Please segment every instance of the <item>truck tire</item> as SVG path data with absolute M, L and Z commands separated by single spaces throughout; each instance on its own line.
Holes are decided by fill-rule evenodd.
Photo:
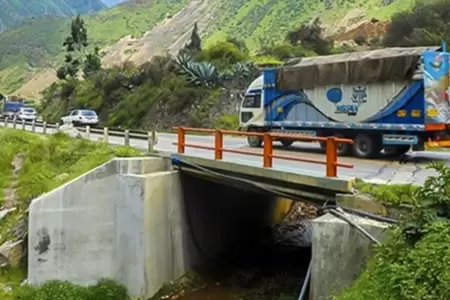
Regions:
M 352 147 L 351 144 L 347 144 L 339 143 L 337 147 L 337 155 L 340 156 L 348 156 L 350 155 L 352 151 Z M 320 146 L 322 150 L 326 151 L 326 146 L 324 142 L 319 142 Z M 341 138 L 345 138 L 342 134 L 338 134 L 336 133 L 331 136 L 333 136 Z
M 289 147 L 295 142 L 292 140 L 280 140 L 280 141 L 284 148 L 285 147 Z
M 263 142 L 263 138 L 258 136 L 247 136 L 247 142 L 250 147 L 257 148 L 261 147 Z M 251 128 L 247 131 L 252 132 L 258 132 L 258 130 L 253 128 Z
M 358 134 L 354 139 L 353 148 L 353 152 L 356 157 L 363 158 L 371 158 L 378 155 L 380 152 L 382 147 L 381 145 L 381 141 L 374 136 L 363 134 Z

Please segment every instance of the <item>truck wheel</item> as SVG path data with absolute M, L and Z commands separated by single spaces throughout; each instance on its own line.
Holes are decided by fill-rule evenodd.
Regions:
M 247 142 L 250 147 L 258 148 L 262 146 L 263 140 L 263 138 L 258 136 L 247 136 Z M 258 132 L 258 130 L 254 129 L 250 129 L 247 131 L 252 132 Z
M 339 143 L 337 147 L 337 155 L 340 156 L 347 156 L 351 154 L 351 149 L 352 151 L 351 144 L 347 144 Z M 322 150 L 326 151 L 326 146 L 325 142 L 319 142 L 320 146 Z M 345 138 L 343 135 L 339 134 L 333 134 L 333 136 L 341 138 Z
M 353 151 L 355 156 L 362 158 L 371 158 L 379 154 L 381 150 L 381 142 L 377 141 L 373 136 L 371 136 L 364 134 L 360 134 L 355 137 L 353 147 Z
M 294 142 L 295 141 L 289 140 L 280 140 L 280 141 L 284 148 L 285 147 L 290 147 Z

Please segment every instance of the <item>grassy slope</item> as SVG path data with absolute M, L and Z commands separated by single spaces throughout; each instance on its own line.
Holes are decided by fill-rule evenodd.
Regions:
M 96 12 L 107 7 L 99 0 L 91 0 L 87 6 L 88 2 L 84 2 L 67 0 L 41 0 L 37 1 L 23 0 L 0 0 L 0 19 L 2 26 L 7 28 L 16 25 L 26 19 L 45 15 L 50 16 L 70 16 L 78 14 L 78 13 L 83 14 L 90 12 L 92 10 Z
M 105 144 L 73 139 L 61 134 L 49 136 L 42 136 L 17 130 L 10 130 L 0 129 L 0 136 L 0 190 L 0 207 L 4 199 L 4 189 L 12 184 L 11 179 L 11 162 L 14 156 L 19 153 L 24 155 L 25 159 L 17 181 L 18 185 L 17 195 L 20 202 L 19 210 L 0 221 L 0 244 L 9 239 L 9 231 L 21 216 L 31 200 L 43 193 L 47 192 L 64 183 L 117 156 L 136 156 L 140 154 L 138 150 L 122 147 L 111 147 Z M 0 274 L 0 284 L 18 283 L 23 274 L 19 269 L 12 272 Z M 0 288 L 0 299 L 8 300 L 8 294 Z M 69 175 L 60 181 L 57 176 L 65 173 Z
M 332 24 L 341 19 L 350 9 L 361 8 L 367 12 L 367 18 L 375 16 L 381 19 L 387 19 L 395 12 L 409 8 L 414 0 L 398 0 L 389 6 L 381 7 L 381 0 L 346 0 L 329 11 L 325 9 L 322 1 L 312 0 L 231 0 L 227 1 L 211 0 L 211 2 L 217 1 L 218 5 L 215 15 L 208 27 L 206 44 L 210 44 L 229 36 L 234 36 L 245 40 L 251 50 L 255 50 L 263 43 L 282 40 L 287 32 L 316 16 L 321 14 L 325 24 Z M 0 92 L 9 93 L 17 89 L 23 81 L 29 79 L 35 68 L 48 67 L 50 62 L 61 60 L 61 43 L 69 31 L 69 19 L 48 18 L 44 20 L 34 20 L 18 28 L 12 29 L 0 34 L 0 58 Z M 87 24 L 90 36 L 97 46 L 105 46 L 113 43 L 127 35 L 140 36 L 166 17 L 174 14 L 180 10 L 187 4 L 187 0 L 154 0 L 139 4 L 123 4 L 101 12 L 87 18 Z
M 393 4 L 386 6 L 382 6 L 382 0 L 356 0 L 338 1 L 342 4 L 336 4 L 332 9 L 326 10 L 323 1 L 309 0 L 298 1 L 290 0 L 279 1 L 275 0 L 253 0 L 247 1 L 239 0 L 235 0 L 233 5 L 229 5 L 226 1 L 222 4 L 220 17 L 215 20 L 214 25 L 206 42 L 210 44 L 222 39 L 229 35 L 245 39 L 250 49 L 258 47 L 261 43 L 265 43 L 269 41 L 279 41 L 285 36 L 287 32 L 295 28 L 317 16 L 320 16 L 324 24 L 329 25 L 334 24 L 339 21 L 352 9 L 360 9 L 366 12 L 365 19 L 369 19 L 375 17 L 381 20 L 388 20 L 394 13 L 411 8 L 415 0 L 397 0 Z
M 70 29 L 70 18 L 50 18 L 33 20 L 19 27 L 8 30 L 0 34 L 0 92 L 9 93 L 15 90 L 32 75 L 36 68 L 55 66 L 55 58 L 61 58 L 62 44 Z M 114 43 L 126 35 L 140 36 L 165 18 L 168 14 L 172 15 L 185 6 L 188 0 L 155 0 L 150 4 L 138 4 L 120 5 L 85 18 L 91 40 L 95 41 L 95 45 L 104 46 Z M 14 76 L 9 75 L 14 72 Z

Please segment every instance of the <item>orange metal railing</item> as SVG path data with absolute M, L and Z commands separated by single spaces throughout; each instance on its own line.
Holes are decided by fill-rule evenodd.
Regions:
M 354 142 L 350 139 L 346 139 L 334 137 L 316 137 L 295 135 L 278 133 L 247 132 L 226 130 L 219 130 L 202 128 L 180 127 L 174 127 L 177 131 L 177 143 L 173 143 L 177 146 L 177 152 L 181 154 L 185 152 L 186 147 L 209 150 L 214 150 L 216 160 L 222 160 L 224 152 L 228 153 L 243 154 L 263 157 L 263 166 L 266 168 L 272 168 L 274 158 L 295 161 L 326 165 L 326 177 L 337 177 L 337 167 L 354 168 L 352 164 L 337 162 L 337 144 L 344 143 L 350 144 Z M 326 151 L 326 161 L 320 160 L 304 158 L 300 158 L 287 155 L 274 154 L 273 149 L 273 141 L 284 139 L 297 141 L 318 142 L 324 142 Z M 224 149 L 223 142 L 224 135 L 241 136 L 258 136 L 263 138 L 263 153 L 257 153 L 245 150 L 235 149 Z M 214 146 L 208 146 L 186 143 L 186 132 L 199 133 L 209 133 L 215 136 Z

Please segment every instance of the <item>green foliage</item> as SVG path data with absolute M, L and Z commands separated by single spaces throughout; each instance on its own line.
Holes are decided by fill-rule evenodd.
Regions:
M 375 256 L 369 263 L 366 270 L 356 282 L 339 296 L 334 297 L 334 300 L 376 300 L 380 299 L 393 300 L 446 300 L 450 292 L 450 274 L 447 267 L 447 263 L 450 259 L 450 245 L 447 241 L 450 237 L 450 198 L 449 194 L 450 184 L 450 168 L 441 164 L 432 164 L 430 167 L 438 171 L 440 175 L 427 178 L 423 187 L 416 188 L 412 193 L 408 189 L 406 193 L 410 197 L 411 211 L 401 219 L 399 226 L 392 229 L 390 238 L 387 243 L 377 249 Z
M 411 205 L 414 193 L 417 191 L 418 187 L 414 185 L 410 184 L 403 184 L 381 185 L 375 185 L 366 183 L 361 180 L 357 180 L 355 186 L 355 187 L 359 192 L 371 195 L 376 200 L 387 206 L 394 206 Z
M 196 53 L 200 52 L 202 49 L 202 41 L 198 32 L 198 27 L 197 22 L 195 22 L 194 27 L 192 31 L 190 40 L 189 44 L 186 45 L 185 49 L 191 53 L 195 54 Z
M 31 2 L 28 0 L 16 0 L 14 1 L 0 1 L 0 15 L 1 23 L 0 30 L 17 25 L 27 19 L 43 16 L 73 16 L 79 14 L 83 14 L 98 11 L 107 7 L 99 0 L 93 0 L 89 2 L 77 1 L 42 0 L 38 2 Z
M 220 129 L 237 130 L 239 126 L 239 117 L 236 113 L 231 115 L 225 115 L 218 118 L 214 121 L 214 128 Z
M 450 0 L 431 0 L 424 1 L 422 0 L 417 2 L 411 11 L 399 12 L 392 17 L 392 22 L 388 29 L 383 42 L 384 46 L 392 47 L 433 46 L 440 45 L 442 40 L 447 41 L 450 34 L 450 29 L 449 25 L 450 19 Z
M 65 40 L 63 44 L 66 53 L 65 56 L 64 65 L 57 70 L 57 77 L 62 80 L 69 78 L 74 79 L 77 75 L 81 66 L 83 66 L 83 73 L 85 78 L 97 72 L 101 69 L 101 63 L 100 59 L 99 48 L 95 48 L 94 52 L 86 54 L 86 49 L 88 46 L 88 34 L 83 20 L 79 15 L 72 21 L 70 35 Z
M 96 143 L 84 140 L 74 139 L 60 133 L 43 137 L 38 135 L 18 130 L 2 129 L 0 133 L 0 182 L 0 205 L 3 205 L 4 199 L 3 191 L 7 187 L 16 186 L 16 201 L 18 201 L 18 209 L 4 218 L 0 222 L 0 244 L 10 238 L 10 229 L 25 215 L 30 201 L 38 196 L 51 190 L 70 180 L 75 178 L 115 157 L 126 157 L 142 155 L 138 150 L 127 147 L 112 147 L 104 143 Z M 20 270 L 2 270 L 0 272 L 0 283 L 10 286 L 15 290 L 18 286 L 18 282 L 26 275 Z M 34 288 L 20 288 L 19 294 L 23 297 L 18 299 L 58 299 L 56 298 L 45 298 L 47 294 L 43 294 L 47 289 L 41 291 L 41 298 L 31 298 L 26 294 L 36 295 Z M 16 154 L 23 157 L 22 165 L 17 179 L 12 178 L 12 168 L 11 164 Z M 96 286 L 99 291 L 111 285 L 106 281 L 102 281 Z M 8 293 L 0 289 L 0 298 L 6 300 L 12 299 Z M 68 292 L 72 292 L 76 288 L 70 288 Z M 61 294 L 64 298 L 68 294 Z M 110 298 L 114 300 L 123 298 Z M 109 290 L 113 290 L 113 284 Z M 93 300 L 99 298 L 88 298 Z M 117 294 L 121 291 L 117 289 Z
M 221 41 L 209 47 L 200 53 L 197 57 L 200 60 L 205 60 L 212 63 L 222 70 L 227 68 L 231 65 L 249 60 L 248 54 L 242 51 L 239 46 L 234 43 L 229 42 L 225 41 Z
M 289 32 L 286 36 L 286 40 L 292 45 L 303 45 L 305 48 L 310 49 L 320 55 L 330 54 L 331 50 L 333 46 L 333 41 L 323 36 L 322 24 L 319 18 L 317 18 L 311 23 L 302 25 L 301 27 L 295 30 Z
M 258 56 L 272 57 L 279 61 L 284 61 L 292 58 L 305 57 L 313 56 L 318 55 L 314 51 L 310 49 L 306 49 L 303 45 L 294 45 L 287 43 L 282 44 L 272 44 L 264 45 L 257 53 Z
M 61 51 L 61 46 L 70 29 L 71 19 L 67 18 L 54 17 L 50 15 L 43 18 L 29 20 L 19 27 L 13 27 L 0 33 L 0 86 L 0 92 L 10 93 L 17 89 L 26 82 L 41 68 L 52 68 L 56 69 L 60 67 L 59 62 L 64 61 L 64 55 Z M 168 15 L 173 15 L 186 5 L 187 0 L 155 0 L 139 3 L 132 1 L 125 5 L 121 5 L 84 17 L 86 27 L 89 31 L 90 43 L 90 52 L 96 47 L 100 48 L 114 43 L 124 36 L 129 35 L 139 37 L 147 31 L 151 29 Z
M 61 281 L 55 280 L 47 282 L 40 287 L 24 286 L 17 289 L 14 294 L 13 299 L 22 300 L 100 300 L 98 299 L 107 300 L 126 300 L 130 299 L 127 292 L 126 288 L 112 280 L 106 279 L 102 279 L 95 285 L 87 287 L 76 285 L 66 281 Z

